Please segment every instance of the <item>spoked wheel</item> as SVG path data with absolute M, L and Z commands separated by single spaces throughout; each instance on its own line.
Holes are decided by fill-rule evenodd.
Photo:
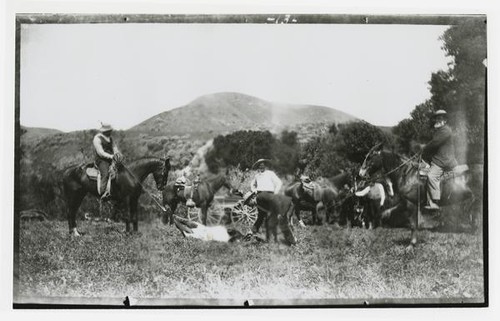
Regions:
M 213 203 L 209 208 L 207 212 L 207 226 L 222 225 L 222 221 L 225 215 L 223 207 L 216 203 Z M 201 209 L 196 207 L 187 208 L 187 217 L 190 221 L 194 221 L 202 224 L 202 214 Z
M 201 211 L 199 208 L 195 207 L 187 207 L 187 213 L 186 215 L 187 217 L 190 221 L 201 222 Z
M 223 206 L 221 206 L 218 202 L 214 202 L 209 208 L 208 210 L 207 217 L 207 226 L 223 225 L 223 219 L 225 215 L 225 212 Z M 200 215 L 201 217 L 201 212 Z
M 253 226 L 253 225 L 257 219 L 258 211 L 257 207 L 246 205 L 240 202 L 234 206 L 231 212 L 231 222 L 236 225 L 242 225 L 248 227 Z

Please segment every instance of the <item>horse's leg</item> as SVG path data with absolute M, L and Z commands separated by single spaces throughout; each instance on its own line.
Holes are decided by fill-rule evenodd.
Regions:
M 302 227 L 305 227 L 305 225 L 300 216 L 300 210 L 301 212 L 300 205 L 298 203 L 296 204 L 294 204 L 294 213 L 298 221 L 298 225 Z M 290 222 L 291 224 L 291 219 L 292 215 L 290 215 Z
M 414 247 L 417 243 L 417 237 L 418 221 L 419 211 L 420 207 L 408 201 L 406 201 L 406 207 L 408 211 L 410 227 L 411 231 L 410 242 L 408 249 L 410 249 Z
M 375 203 L 374 205 L 375 201 L 372 199 L 368 199 L 367 202 L 367 211 L 368 229 L 371 230 L 374 228 L 374 214 L 375 208 L 374 210 Z
M 81 236 L 77 229 L 76 218 L 76 214 L 86 193 L 82 190 L 77 190 L 70 193 L 66 196 L 67 198 L 68 213 L 69 233 L 74 236 Z
M 126 233 L 128 233 L 130 232 L 131 214 L 130 205 L 130 201 L 129 197 L 126 197 L 123 201 L 125 205 L 125 209 L 124 214 L 125 229 Z
M 174 221 L 174 217 L 173 217 L 177 207 L 178 203 L 176 201 L 172 203 L 171 210 L 168 216 L 167 223 L 169 222 L 170 225 L 173 225 Z
M 313 206 L 311 210 L 312 222 L 312 226 L 317 225 L 317 208 L 319 204 L 316 204 L 316 206 Z
M 314 210 L 314 216 L 316 220 L 316 225 L 322 225 L 323 218 L 325 217 L 326 205 L 321 201 L 319 202 L 318 202 L 315 209 Z
M 129 206 L 130 218 L 132 222 L 133 226 L 133 232 L 138 232 L 138 215 L 137 211 L 138 203 L 138 197 L 133 197 L 132 195 L 129 200 Z
M 268 213 L 265 219 L 266 236 L 266 240 L 269 244 L 270 238 L 269 222 L 271 213 Z
M 204 203 L 201 207 L 202 220 L 202 224 L 206 226 L 207 224 L 207 218 L 208 206 L 205 204 Z
M 375 227 L 380 227 L 382 226 L 381 217 L 381 211 L 382 211 L 381 207 L 378 203 L 376 204 L 375 205 L 374 217 L 375 223 Z

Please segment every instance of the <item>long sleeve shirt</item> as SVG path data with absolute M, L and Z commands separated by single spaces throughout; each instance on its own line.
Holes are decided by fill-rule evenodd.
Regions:
M 251 183 L 251 192 L 258 192 L 263 191 L 272 192 L 276 194 L 279 192 L 282 186 L 282 181 L 274 172 L 269 170 L 265 170 L 264 172 L 258 172 L 255 176 Z
M 100 133 L 99 133 L 94 137 L 93 141 L 93 145 L 96 153 L 96 156 L 101 158 L 110 160 L 112 159 L 114 154 L 118 152 L 116 145 L 114 145 L 112 140 L 111 137 L 107 137 L 104 135 Z
M 424 147 L 423 156 L 424 160 L 429 161 L 443 168 L 454 168 L 457 164 L 455 157 L 455 151 L 453 143 L 453 135 L 452 131 L 450 127 L 445 125 L 435 130 L 432 140 Z

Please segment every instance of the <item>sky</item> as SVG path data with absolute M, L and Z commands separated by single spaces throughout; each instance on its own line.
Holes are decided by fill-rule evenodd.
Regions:
M 391 126 L 408 117 L 411 110 L 430 97 L 428 82 L 432 73 L 445 68 L 450 60 L 441 48 L 443 44 L 439 38 L 448 26 L 399 25 L 276 24 L 23 24 L 21 35 L 21 90 L 20 121 L 23 126 L 53 128 L 65 131 L 98 128 L 101 122 L 109 123 L 118 129 L 127 129 L 161 112 L 185 105 L 200 96 L 220 92 L 239 92 L 273 102 L 318 105 L 336 108 L 376 125 Z

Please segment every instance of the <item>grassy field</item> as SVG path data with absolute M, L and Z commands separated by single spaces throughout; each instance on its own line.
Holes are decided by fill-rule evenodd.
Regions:
M 484 302 L 483 251 L 482 236 L 478 234 L 421 231 L 419 244 L 413 252 L 406 251 L 409 235 L 409 230 L 381 228 L 369 231 L 355 228 L 351 230 L 336 230 L 329 226 L 295 228 L 299 244 L 293 247 L 275 244 L 255 243 L 216 243 L 184 238 L 174 226 L 165 226 L 158 222 L 139 224 L 140 234 L 126 236 L 123 224 L 99 222 L 79 222 L 80 230 L 87 232 L 82 238 L 69 238 L 66 221 L 21 223 L 20 240 L 18 292 L 14 302 L 37 302 L 36 298 L 57 302 L 74 297 L 78 304 L 78 298 L 123 298 L 127 295 L 137 298 L 178 299 L 227 299 L 237 302 L 247 299 L 340 299 L 352 299 L 351 303 L 359 304 L 365 300 L 387 300 L 391 302 L 406 302 L 405 299 L 421 299 L 425 302 Z

